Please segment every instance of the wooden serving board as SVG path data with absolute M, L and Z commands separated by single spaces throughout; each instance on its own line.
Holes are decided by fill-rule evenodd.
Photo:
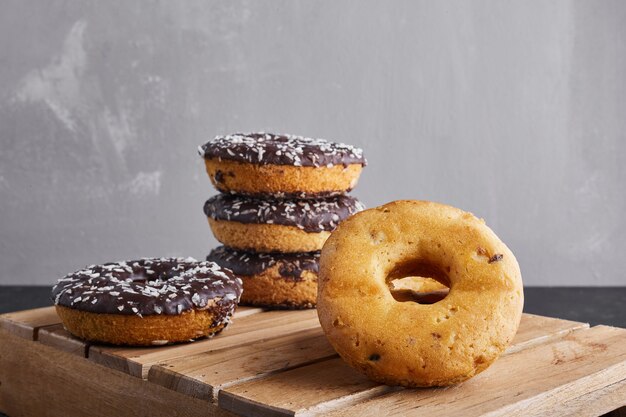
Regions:
M 315 310 L 291 311 L 267 311 L 240 306 L 230 327 L 217 337 L 180 345 L 148 348 L 125 348 L 89 344 L 75 338 L 65 331 L 52 307 L 0 315 L 0 410 L 11 416 L 143 415 L 148 416 L 307 416 L 311 415 L 356 416 L 523 415 L 601 415 L 626 405 L 626 330 L 607 326 L 589 328 L 588 324 L 524 314 L 518 333 L 506 353 L 487 370 L 471 380 L 453 387 L 433 389 L 402 389 L 374 383 L 344 364 L 328 343 L 320 327 Z

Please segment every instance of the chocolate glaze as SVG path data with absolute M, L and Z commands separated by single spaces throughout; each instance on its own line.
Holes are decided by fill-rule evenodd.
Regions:
M 280 276 L 290 280 L 297 281 L 301 279 L 303 271 L 310 271 L 317 274 L 319 270 L 319 262 L 320 252 L 288 253 L 257 253 L 241 251 L 225 247 L 226 246 L 219 246 L 211 251 L 205 260 L 214 262 L 223 267 L 232 270 L 236 275 L 245 276 L 250 276 L 259 274 L 268 269 L 278 265 L 278 269 Z
M 189 310 L 208 310 L 215 315 L 214 325 L 227 322 L 242 294 L 242 281 L 231 272 L 212 262 L 199 262 L 192 258 L 154 258 L 90 266 L 61 278 L 52 290 L 52 297 L 55 304 L 88 312 L 138 316 L 162 314 L 169 315 L 177 315 Z
M 342 220 L 364 209 L 363 203 L 350 196 L 344 195 L 322 199 L 286 199 L 266 198 L 260 199 L 235 195 L 219 194 L 208 199 L 204 206 L 204 211 L 207 216 L 215 220 L 233 221 L 242 223 L 271 224 L 278 224 L 288 226 L 294 226 L 310 233 L 325 231 L 333 231 Z
M 331 167 L 335 165 L 347 166 L 351 164 L 360 164 L 364 166 L 368 163 L 363 155 L 362 149 L 341 143 L 333 142 L 323 139 L 316 139 L 293 135 L 258 132 L 259 133 L 239 133 L 223 136 L 218 136 L 198 148 L 199 154 L 207 159 L 214 158 L 264 165 L 287 165 L 296 166 Z

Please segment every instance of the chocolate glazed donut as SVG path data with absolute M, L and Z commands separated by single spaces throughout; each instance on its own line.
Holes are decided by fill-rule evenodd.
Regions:
M 76 336 L 90 341 L 124 345 L 156 345 L 187 341 L 200 337 L 212 335 L 222 330 L 228 323 L 242 292 L 241 280 L 225 269 L 212 262 L 198 262 L 191 258 L 158 258 L 93 265 L 61 278 L 52 290 L 52 296 L 58 313 L 68 331 Z
M 344 195 L 322 199 L 259 199 L 241 196 L 221 194 L 210 198 L 205 204 L 204 210 L 216 238 L 226 246 L 240 250 L 260 252 L 310 252 L 320 250 L 331 231 L 335 229 L 340 222 L 351 215 L 364 209 L 363 204 L 353 197 Z
M 367 163 L 362 150 L 346 144 L 292 135 L 261 133 L 239 133 L 223 136 L 219 136 L 199 147 L 198 152 L 205 160 L 206 170 L 214 185 L 221 192 L 256 196 L 263 195 L 271 195 L 279 197 L 299 198 L 322 197 L 341 194 L 349 191 L 355 187 L 362 169 Z
M 251 305 L 275 308 L 310 308 L 316 306 L 317 282 L 320 252 L 300 253 L 255 253 L 239 251 L 222 246 L 212 250 L 206 259 L 231 270 L 242 279 L 244 289 L 240 303 L 244 305 Z

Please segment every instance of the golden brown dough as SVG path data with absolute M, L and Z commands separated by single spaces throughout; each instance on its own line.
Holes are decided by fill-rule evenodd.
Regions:
M 517 331 L 523 307 L 523 290 L 520 270 L 514 255 L 483 221 L 464 211 L 441 204 L 423 201 L 397 201 L 356 214 L 340 224 L 324 245 L 321 256 L 318 296 L 318 314 L 323 328 L 330 342 L 345 361 L 374 380 L 386 384 L 412 387 L 443 386 L 461 382 L 486 369 L 505 350 Z M 432 276 L 451 289 L 443 300 L 430 305 L 396 301 L 388 289 L 388 278 L 399 276 Z
M 304 271 L 300 280 L 290 280 L 280 276 L 277 265 L 259 274 L 250 276 L 240 276 L 243 282 L 243 286 L 244 290 L 241 299 L 240 304 L 245 305 L 250 305 L 267 307 L 272 308 L 289 308 L 298 309 L 315 307 L 317 295 L 317 284 L 318 278 L 316 273 L 309 271 Z
M 261 252 L 281 252 L 286 253 L 319 251 L 330 234 L 327 230 L 316 233 L 310 233 L 293 226 L 289 226 L 274 224 L 263 224 L 243 223 L 231 221 L 216 220 L 208 218 L 210 226 L 217 240 L 229 247 L 242 250 Z
M 353 189 L 356 185 L 362 169 L 362 164 L 351 164 L 346 167 L 339 165 L 327 167 L 276 165 L 263 165 L 213 158 L 205 159 L 206 170 L 213 184 L 219 191 L 227 193 L 233 192 L 238 194 L 259 195 L 297 196 L 295 197 L 336 194 L 344 193 Z
M 214 318 L 211 312 L 199 310 L 191 310 L 174 316 L 161 315 L 145 316 L 93 313 L 56 305 L 56 311 L 68 331 L 80 338 L 94 342 L 100 342 L 118 345 L 143 346 L 154 346 L 186 341 L 218 333 L 224 328 L 225 324 L 214 325 Z

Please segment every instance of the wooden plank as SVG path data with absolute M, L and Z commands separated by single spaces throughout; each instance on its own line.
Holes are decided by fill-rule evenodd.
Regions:
M 266 311 L 262 308 L 249 306 L 237 306 L 236 310 L 233 317 L 236 321 L 236 319 L 248 316 Z
M 208 351 L 198 355 L 173 360 L 151 367 L 148 380 L 195 397 L 214 400 L 220 390 L 238 383 L 265 376 L 332 356 L 333 351 L 319 327 L 308 333 L 302 332 L 287 337 L 221 352 Z M 584 328 L 586 324 L 531 315 L 524 315 L 518 333 L 510 351 L 520 350 L 519 346 L 524 347 L 532 346 L 535 341 L 544 341 L 567 333 L 575 329 Z M 316 335 L 309 342 L 303 340 L 310 335 Z M 317 348 L 300 350 L 308 344 Z M 290 347 L 288 341 L 294 344 Z
M 218 403 L 221 408 L 243 416 L 291 416 L 304 414 L 333 401 L 339 401 L 343 404 L 352 404 L 395 389 L 394 388 L 378 384 L 368 379 L 348 366 L 344 361 L 338 358 L 294 369 L 259 380 L 251 381 L 220 390 L 218 396 Z
M 220 389 L 242 382 L 263 377 L 273 373 L 299 366 L 331 356 L 334 352 L 326 340 L 320 328 L 307 333 L 298 333 L 285 338 L 233 349 L 223 352 L 208 352 L 167 362 L 151 368 L 148 380 L 195 397 L 214 400 Z M 587 324 L 532 315 L 524 315 L 514 344 L 509 351 L 516 351 L 567 333 L 575 329 L 588 327 Z M 310 342 L 302 340 L 309 334 L 317 334 Z M 300 350 L 308 344 L 317 348 Z M 289 340 L 293 340 L 293 348 L 288 344 Z M 255 358 L 251 367 L 249 358 Z
M 511 345 L 507 350 L 507 353 L 513 353 L 523 349 L 563 337 L 573 331 L 588 328 L 590 324 L 530 314 L 523 314 L 517 333 Z
M 604 326 L 599 326 L 575 332 L 559 340 L 555 340 L 503 356 L 482 374 L 462 384 L 444 389 L 421 389 L 403 390 L 346 408 L 337 410 L 329 415 L 338 416 L 375 416 L 384 415 L 395 416 L 420 415 L 435 416 L 452 415 L 475 416 L 481 415 L 498 416 L 554 416 L 563 414 L 576 415 L 599 415 L 610 411 L 617 406 L 625 404 L 624 387 L 626 383 L 626 330 Z
M 316 413 L 337 407 L 355 403 L 392 390 L 390 387 L 363 385 L 364 376 L 346 366 L 326 368 L 327 364 L 319 363 L 286 373 L 279 374 L 274 377 L 228 387 L 223 387 L 219 394 L 219 404 L 229 410 L 244 415 L 253 414 L 264 415 L 269 412 L 275 415 L 295 415 Z M 532 315 L 523 315 L 519 331 L 505 355 L 512 353 L 565 336 L 574 330 L 588 328 L 587 324 Z M 311 379 L 303 390 L 291 379 L 300 377 L 301 373 L 310 375 Z M 284 390 L 289 385 L 296 386 L 279 397 L 273 389 L 275 385 L 277 390 Z M 347 384 L 356 390 L 344 390 L 342 384 Z M 341 381 L 338 386 L 334 381 Z M 318 395 L 321 390 L 325 395 Z M 314 394 L 309 396 L 307 390 Z M 209 375 L 205 380 L 211 380 Z
M 584 412 L 585 415 L 592 416 L 615 417 L 626 417 L 626 383 L 622 382 L 615 383 L 601 389 L 585 393 L 578 397 L 564 401 L 560 406 L 560 412 L 559 417 L 578 417 Z M 608 412 L 606 410 L 614 410 Z
M 0 410 L 11 416 L 60 416 L 75 417 L 88 415 L 98 417 L 121 416 L 141 416 L 234 417 L 230 414 L 207 402 L 185 396 L 181 394 L 116 371 L 111 370 L 79 357 L 42 344 L 26 340 L 0 328 Z
M 42 343 L 70 353 L 78 354 L 80 356 L 87 357 L 87 354 L 89 343 L 73 336 L 64 328 L 62 324 L 51 325 L 39 328 L 37 340 Z M 243 317 L 262 312 L 262 309 L 253 307 L 247 307 L 238 307 L 236 314 L 238 318 Z
M 289 335 L 263 341 L 249 345 L 218 351 L 208 351 L 200 354 L 171 361 L 153 366 L 149 372 L 148 380 L 193 397 L 216 401 L 218 392 L 222 389 L 238 383 L 260 378 L 276 373 L 338 356 L 327 340 L 321 328 L 318 327 Z
M 94 345 L 90 346 L 88 353 L 89 359 L 108 367 L 126 372 L 138 377 L 147 378 L 150 367 L 158 363 L 205 352 L 211 350 L 216 350 L 249 344 L 268 339 L 319 326 L 316 310 L 301 310 L 299 311 L 269 311 L 236 319 L 232 325 L 222 333 L 211 339 L 205 339 L 191 343 L 161 347 L 137 348 L 124 348 Z
M 56 313 L 55 309 L 52 305 L 51 307 L 44 307 L 35 309 L 9 313 L 0 315 L 0 328 L 23 338 L 31 340 L 36 340 L 38 331 L 41 327 L 60 323 L 61 322 Z
M 12 415 L 168 415 L 231 415 L 230 411 L 251 415 L 374 415 L 378 414 L 419 415 L 457 414 L 464 415 L 600 415 L 626 404 L 626 330 L 602 326 L 585 330 L 586 324 L 525 314 L 513 343 L 502 358 L 484 373 L 463 384 L 445 389 L 402 390 L 373 383 L 344 364 L 334 353 L 319 327 L 315 310 L 262 312 L 257 308 L 239 308 L 233 326 L 214 339 L 168 347 L 143 348 L 93 347 L 94 356 L 100 355 L 117 369 L 123 368 L 133 375 L 145 377 L 150 369 L 148 381 L 114 371 L 79 357 L 87 346 L 64 331 L 51 307 L 0 316 L 0 409 Z M 100 403 L 102 378 L 112 385 Z M 215 407 L 215 395 L 223 410 Z M 78 394 L 78 403 L 65 404 L 61 401 L 76 401 Z M 136 398 L 142 398 L 142 405 L 137 405 Z M 23 339 L 38 339 L 41 344 Z
M 45 307 L 39 309 L 23 311 L 0 316 L 0 326 L 14 333 L 26 338 L 32 338 L 40 342 L 68 352 L 77 354 L 86 358 L 88 346 L 87 343 L 73 336 L 67 331 L 63 327 L 57 315 L 54 307 Z M 261 308 L 241 306 L 237 308 L 235 316 L 239 318 L 262 312 Z M 48 323 L 55 323 L 51 325 Z
M 63 326 L 61 323 L 56 325 L 48 326 L 40 328 L 38 334 L 38 342 L 66 352 L 75 354 L 83 357 L 87 357 L 88 343 L 71 335 Z

